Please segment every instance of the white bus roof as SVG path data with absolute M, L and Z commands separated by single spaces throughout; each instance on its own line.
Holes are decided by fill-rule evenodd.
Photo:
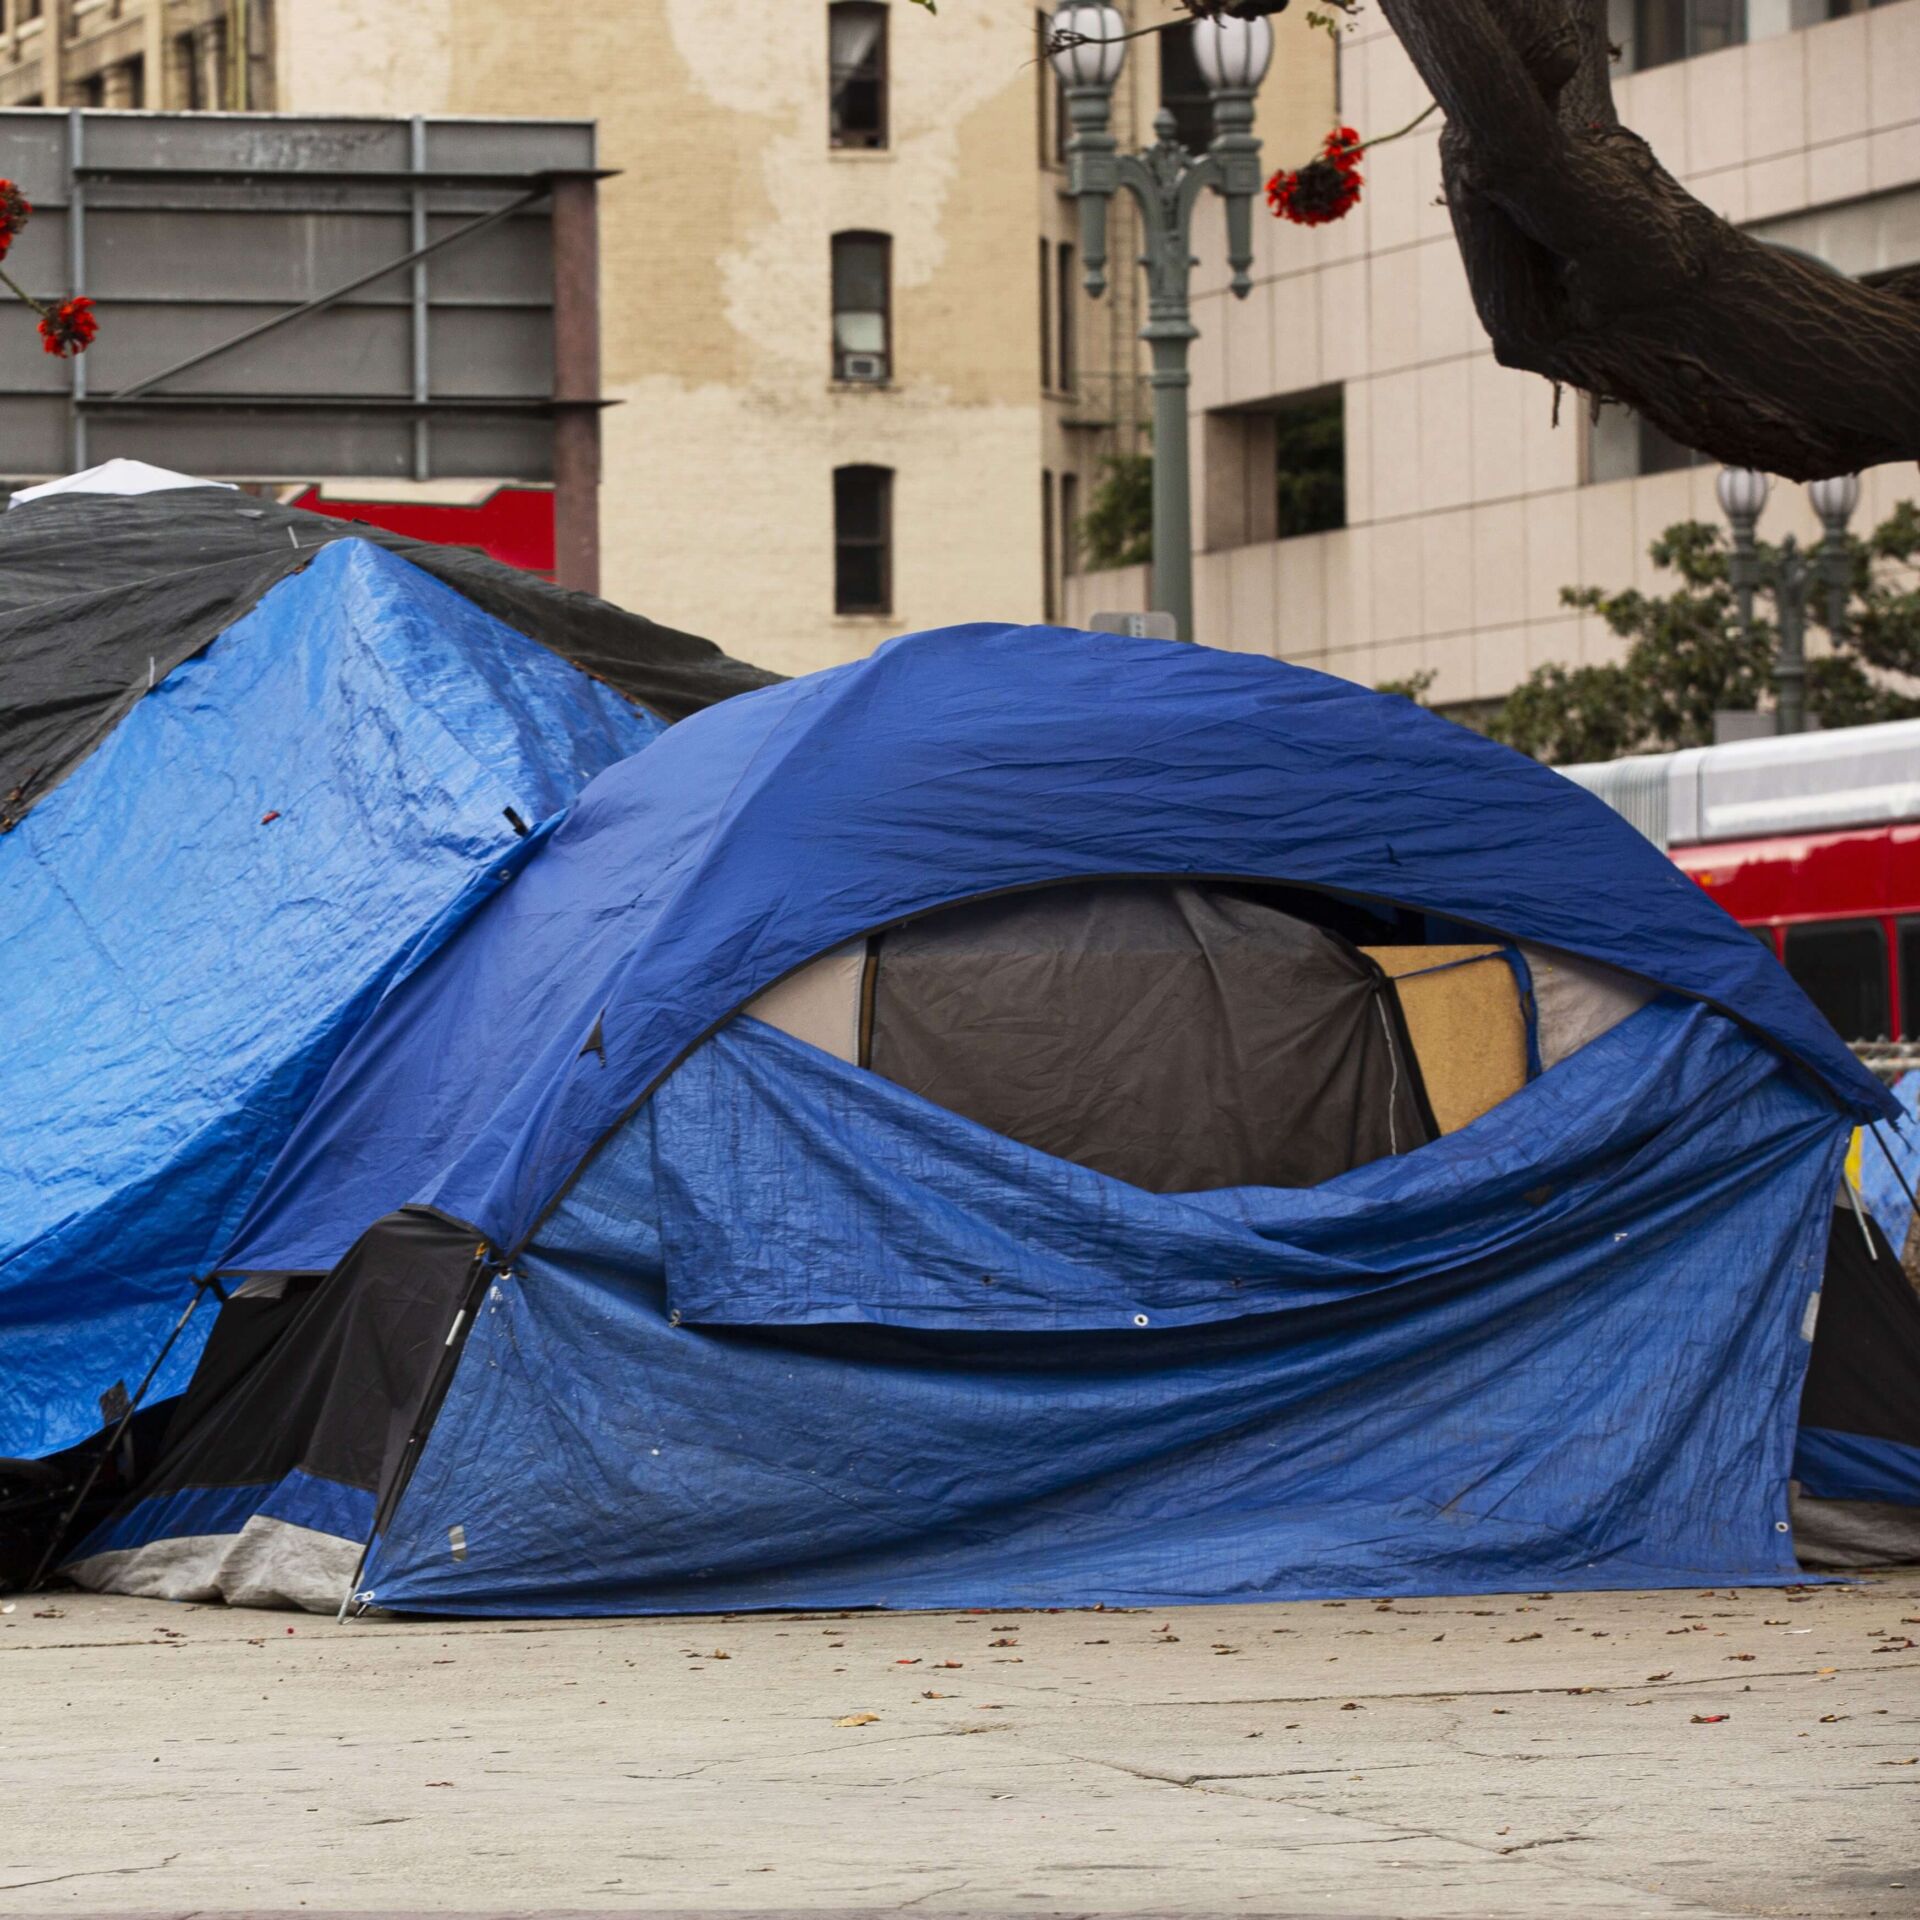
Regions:
M 1920 820 L 1920 719 L 1735 742 L 1719 746 L 1563 767 L 1557 770 L 1606 801 L 1661 848 Z

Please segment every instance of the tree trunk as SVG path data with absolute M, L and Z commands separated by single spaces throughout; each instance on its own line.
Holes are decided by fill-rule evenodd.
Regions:
M 1920 456 L 1920 270 L 1875 289 L 1733 228 L 1688 194 L 1659 164 L 1645 141 L 1620 124 L 1611 95 L 1605 0 L 1380 0 L 1384 14 L 1447 117 L 1440 148 L 1446 197 L 1477 310 L 1501 362 L 1633 408 L 1676 440 L 1724 462 L 1804 480 Z

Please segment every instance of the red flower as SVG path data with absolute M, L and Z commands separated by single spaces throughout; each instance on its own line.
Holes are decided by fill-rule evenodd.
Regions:
M 1267 185 L 1267 198 L 1274 215 L 1307 226 L 1325 224 L 1343 217 L 1360 199 L 1363 180 L 1357 163 L 1364 146 L 1355 128 L 1337 126 L 1324 138 L 1321 155 L 1299 170 L 1276 172 Z
M 38 323 L 44 352 L 66 358 L 83 352 L 97 336 L 98 326 L 91 299 L 85 296 L 76 296 L 60 302 L 46 311 Z
M 9 179 L 0 179 L 0 259 L 4 259 L 14 240 L 33 214 L 31 205 L 16 184 Z

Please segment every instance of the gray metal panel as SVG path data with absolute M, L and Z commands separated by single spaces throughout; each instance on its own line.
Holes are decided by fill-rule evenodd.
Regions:
M 60 111 L 23 109 L 0 113 L 0 177 L 12 178 L 20 185 L 36 208 L 66 203 L 66 114 Z
M 311 170 L 404 171 L 408 168 L 407 121 L 381 118 L 247 114 L 88 113 L 87 164 L 110 167 L 229 168 L 238 166 L 266 174 L 288 174 Z
M 46 300 L 85 291 L 99 307 L 100 339 L 79 362 L 45 356 L 28 314 L 0 326 L 0 475 L 26 481 L 120 454 L 222 478 L 473 477 L 538 480 L 552 475 L 552 228 L 544 198 L 407 266 L 377 270 L 539 190 L 545 174 L 591 169 L 596 135 L 590 122 L 250 115 L 0 110 L 0 173 L 21 183 L 37 214 L 7 263 L 15 278 Z M 321 301 L 367 273 L 378 277 L 254 340 L 235 345 L 117 404 L 114 396 L 303 303 Z
M 404 414 L 387 419 L 346 416 L 291 417 L 273 411 L 247 412 L 235 409 L 221 412 L 91 415 L 89 442 L 94 461 L 126 456 L 210 479 L 307 480 L 319 476 L 406 478 L 412 475 L 412 433 Z
M 476 307 L 431 310 L 429 321 L 429 356 L 434 394 L 447 397 L 545 397 L 549 390 L 552 360 L 552 324 L 549 310 Z
M 197 308 L 229 300 L 283 306 L 310 299 L 409 250 L 408 217 L 402 208 L 390 214 L 360 213 L 349 219 L 323 213 L 293 215 L 263 207 L 199 210 L 192 216 L 192 289 L 183 291 L 179 245 L 183 215 L 173 211 L 135 210 L 113 207 L 98 188 L 88 211 L 89 276 L 95 301 L 153 297 L 191 300 Z M 407 299 L 408 289 L 404 271 L 346 297 L 351 302 Z
M 587 169 L 595 166 L 595 129 L 592 121 L 552 122 L 450 117 L 426 122 L 426 162 L 429 168 L 445 171 L 511 169 L 531 172 L 542 169 Z
M 12 395 L 0 395 L 0 443 L 8 471 L 37 475 L 57 473 L 65 466 L 69 427 L 64 382 L 50 402 Z
M 430 259 L 433 301 L 551 306 L 551 255 L 549 226 L 543 210 L 504 222 Z M 437 241 L 471 215 L 428 212 L 427 239 Z
M 437 419 L 434 426 L 436 472 L 450 478 L 492 478 L 506 471 L 519 478 L 542 482 L 553 478 L 551 422 L 536 416 L 487 416 L 479 412 Z
M 1669 844 L 1668 800 L 1670 755 L 1632 756 L 1611 762 L 1567 766 L 1556 769 L 1564 776 L 1587 789 L 1621 815 L 1655 845 L 1665 850 Z
M 277 393 L 385 398 L 411 398 L 407 369 L 409 314 L 404 303 L 378 307 L 344 305 L 319 311 L 298 324 L 232 350 L 163 384 L 161 394 L 269 395 Z M 237 312 L 219 309 L 219 326 L 208 327 L 209 307 L 124 301 L 115 303 L 111 327 L 103 314 L 101 336 L 89 353 L 95 395 L 106 397 L 271 312 L 271 307 Z

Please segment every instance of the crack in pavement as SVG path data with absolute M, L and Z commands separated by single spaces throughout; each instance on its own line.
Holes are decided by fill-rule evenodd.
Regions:
M 47 1885 L 79 1878 L 143 1873 L 161 1870 L 182 1856 L 177 1852 L 167 1856 L 158 1862 L 127 1866 L 79 1870 L 36 1879 L 0 1884 L 0 1891 L 10 1891 Z
M 1519 1853 L 1588 1837 L 1581 1835 L 1499 1848 L 1455 1833 L 1400 1821 L 1388 1822 L 1366 1813 L 1320 1802 L 1301 1800 L 1287 1795 L 1253 1796 L 1235 1791 L 1231 1785 L 1212 1785 L 1208 1782 L 1273 1777 L 1261 1775 L 1180 1775 L 1137 1768 L 1122 1762 L 1063 1752 L 1059 1756 L 1182 1789 L 1273 1806 L 1286 1806 L 1302 1812 L 1363 1823 L 1376 1830 L 1367 1836 L 1367 1844 L 1396 1844 L 1410 1837 L 1463 1848 L 1491 1858 L 1506 1858 Z M 1543 1860 L 1539 1867 L 1564 1879 L 1578 1878 L 1643 1897 L 1651 1890 L 1593 1867 L 1565 1868 Z M 1665 1892 L 1659 1895 L 1673 1906 L 1719 1919 L 1729 1910 Z
M 1826 1673 L 1826 1669 L 1806 1668 L 1749 1670 L 1735 1675 L 1706 1675 L 1662 1681 L 1620 1681 L 1578 1686 L 1547 1684 L 1506 1687 L 1477 1687 L 1378 1692 L 1347 1690 L 1292 1696 L 1236 1696 L 1224 1698 L 1182 1699 L 1162 1703 L 1182 1709 L 1317 1705 L 1333 1700 L 1449 1702 L 1490 1698 L 1685 1690 L 1689 1688 L 1746 1685 L 1761 1679 L 1809 1679 Z M 1919 1657 L 1867 1666 L 1834 1666 L 1832 1675 L 1880 1674 L 1905 1670 L 1920 1671 Z
M 1204 1787 L 1207 1783 L 1309 1777 L 1332 1774 L 1352 1774 L 1355 1762 L 1313 1768 L 1274 1768 L 1228 1772 L 1199 1772 L 1179 1774 L 1134 1766 L 1124 1762 L 1062 1751 L 1062 1757 L 1131 1774 L 1141 1779 L 1183 1788 Z M 1366 1766 L 1365 1771 L 1370 1774 L 1422 1768 L 1437 1763 L 1424 1761 L 1382 1763 Z

